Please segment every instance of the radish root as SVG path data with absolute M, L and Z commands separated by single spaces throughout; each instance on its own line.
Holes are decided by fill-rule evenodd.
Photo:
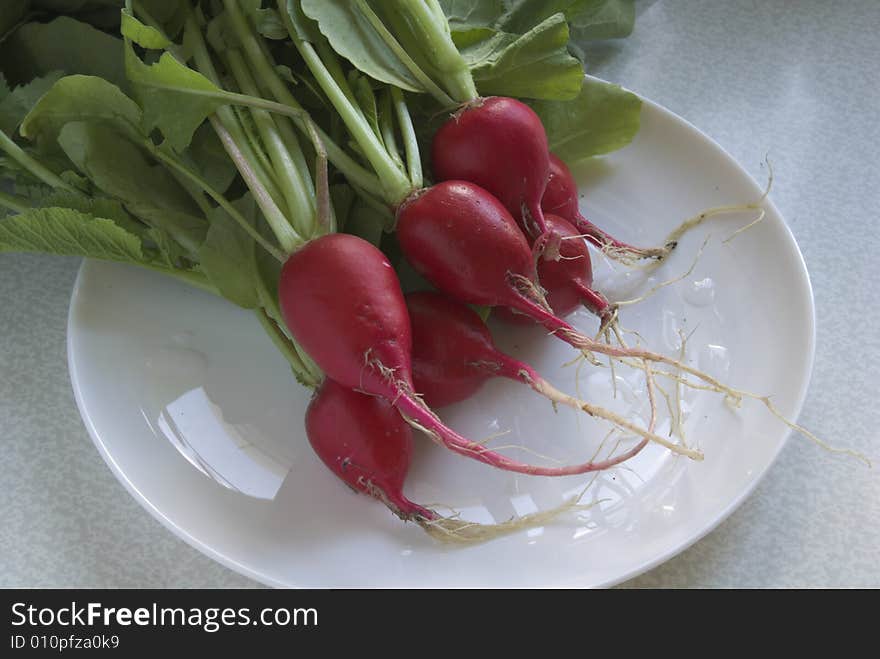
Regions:
M 792 429 L 802 434 L 829 452 L 848 455 L 865 463 L 869 467 L 873 466 L 871 461 L 864 455 L 854 450 L 831 446 L 803 427 L 789 420 L 774 406 L 769 397 L 738 389 L 724 384 L 708 374 L 692 367 L 680 360 L 642 349 L 623 347 L 619 348 L 597 342 L 583 335 L 568 329 L 560 329 L 559 333 L 564 336 L 571 345 L 589 353 L 594 352 L 607 355 L 634 368 L 641 367 L 632 361 L 664 363 L 679 372 L 655 371 L 655 375 L 662 375 L 692 389 L 713 391 L 724 395 L 727 402 L 733 407 L 740 407 L 744 398 L 748 398 L 759 401 L 775 416 Z M 702 381 L 702 385 L 691 380 L 681 373 L 690 375 Z
M 445 517 L 411 516 L 408 520 L 418 523 L 424 531 L 433 538 L 441 542 L 459 544 L 477 544 L 514 532 L 547 524 L 566 513 L 574 511 L 585 511 L 606 501 L 601 499 L 588 504 L 581 504 L 580 502 L 599 476 L 597 472 L 576 496 L 571 497 L 555 508 L 512 518 L 504 522 L 493 524 L 484 524 L 462 520 L 455 516 Z M 649 434 L 653 433 L 657 419 L 654 388 L 650 365 L 645 363 L 649 399 L 651 404 L 651 415 L 647 430 Z M 643 449 L 648 440 L 644 438 L 637 446 L 623 454 L 628 459 Z M 603 446 L 616 429 L 612 428 L 606 436 L 594 455 L 593 460 L 597 458 Z M 606 460 L 624 462 L 618 458 L 610 457 Z M 616 445 L 611 454 L 617 449 Z
M 415 520 L 428 535 L 442 542 L 462 544 L 474 544 L 484 542 L 517 531 L 544 525 L 549 523 L 566 513 L 574 511 L 586 511 L 603 501 L 599 500 L 588 504 L 579 503 L 587 489 L 568 499 L 558 506 L 549 510 L 531 513 L 494 524 L 485 524 L 463 520 L 453 517 L 438 517 L 434 519 L 419 518 Z

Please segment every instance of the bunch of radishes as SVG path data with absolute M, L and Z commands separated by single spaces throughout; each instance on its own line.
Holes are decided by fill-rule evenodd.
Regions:
M 317 454 L 343 481 L 443 539 L 473 540 L 541 521 L 578 503 L 489 527 L 458 522 L 409 501 L 403 494 L 415 427 L 452 452 L 497 468 L 529 475 L 560 476 L 605 469 L 629 459 L 651 441 L 698 460 L 702 454 L 656 434 L 652 363 L 673 367 L 662 374 L 738 401 L 748 396 L 679 361 L 624 342 L 616 327 L 617 308 L 593 288 L 589 244 L 624 262 L 664 259 L 680 235 L 709 215 L 685 223 L 662 248 L 639 248 L 614 239 L 580 215 L 575 181 L 562 159 L 549 152 L 551 126 L 578 133 L 582 107 L 595 119 L 614 114 L 616 130 L 594 130 L 579 159 L 621 147 L 637 131 L 639 99 L 618 87 L 584 79 L 581 64 L 566 52 L 567 20 L 582 9 L 579 3 L 553 3 L 555 14 L 535 2 L 479 23 L 434 0 L 278 0 L 274 3 L 245 0 L 167 3 L 126 1 L 117 26 L 104 19 L 96 27 L 67 18 L 51 30 L 73 24 L 124 59 L 124 79 L 105 79 L 77 69 L 79 57 L 65 58 L 62 72 L 52 71 L 10 90 L 0 78 L 5 117 L 0 132 L 0 178 L 12 183 L 13 193 L 0 193 L 0 206 L 13 214 L 0 219 L 0 249 L 72 254 L 130 263 L 176 277 L 253 310 L 302 383 L 317 388 L 306 417 L 307 435 Z M 450 430 L 432 410 L 472 396 L 489 377 L 509 377 L 552 401 L 608 421 L 641 440 L 628 451 L 601 461 L 548 468 L 515 460 Z M 646 427 L 553 388 L 534 368 L 496 349 L 484 320 L 469 305 L 492 309 L 508 321 L 537 323 L 594 363 L 598 354 L 644 370 L 653 414 Z M 383 234 L 434 290 L 404 294 Z M 563 318 L 582 305 L 598 316 L 603 342 L 582 334 Z
M 592 277 L 589 255 L 581 235 L 563 218 L 542 213 L 542 202 L 550 176 L 551 156 L 541 121 L 527 105 L 507 97 L 476 98 L 454 113 L 432 140 L 432 166 L 439 183 L 410 192 L 395 209 L 399 244 L 408 262 L 440 292 L 413 293 L 405 298 L 391 264 L 382 252 L 362 238 L 336 233 L 314 240 L 289 257 L 282 271 L 279 294 L 287 327 L 327 376 L 311 404 L 306 426 L 312 446 L 330 468 L 349 485 L 380 498 L 402 518 L 431 523 L 437 515 L 405 500 L 401 490 L 408 465 L 410 433 L 392 410 L 451 450 L 501 469 L 534 475 L 561 476 L 608 468 L 635 455 L 654 435 L 604 411 L 556 391 L 533 368 L 498 351 L 481 317 L 466 304 L 503 308 L 537 321 L 576 347 L 627 357 L 629 351 L 599 344 L 577 332 L 554 312 L 554 303 L 566 315 L 580 302 L 607 320 L 611 305 L 590 287 Z M 563 467 L 541 467 L 516 461 L 462 437 L 444 425 L 428 405 L 442 406 L 468 398 L 489 376 L 511 377 L 556 401 L 608 418 L 645 437 L 635 448 L 612 459 Z M 560 204 L 559 185 L 554 191 L 554 209 L 577 212 L 576 191 L 562 162 L 554 161 L 556 180 L 564 177 L 567 200 Z

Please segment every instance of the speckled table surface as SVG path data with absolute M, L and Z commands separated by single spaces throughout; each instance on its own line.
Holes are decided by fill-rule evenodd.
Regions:
M 758 180 L 763 180 L 762 160 L 769 154 L 777 174 L 772 196 L 799 243 L 811 275 L 817 313 L 817 352 L 811 386 L 800 421 L 821 434 L 880 460 L 880 407 L 876 403 L 875 369 L 880 359 L 880 293 L 868 284 L 870 263 L 880 250 L 880 159 L 880 135 L 879 2 L 854 0 L 844 3 L 737 0 L 733 1 L 661 0 L 639 3 L 636 30 L 630 39 L 591 49 L 591 73 L 626 86 L 680 114 L 719 142 Z M 70 295 L 79 259 L 3 254 L 0 263 L 0 587 L 253 587 L 257 584 L 212 561 L 173 536 L 128 496 L 98 455 L 77 412 L 67 371 L 65 332 Z M 826 453 L 804 440 L 790 441 L 754 494 L 714 532 L 667 563 L 623 585 L 630 587 L 880 587 L 880 473 Z

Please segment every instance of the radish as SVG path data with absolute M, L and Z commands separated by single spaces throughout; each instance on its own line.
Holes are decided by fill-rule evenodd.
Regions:
M 540 119 L 532 109 L 520 101 L 505 97 L 479 98 L 458 110 L 437 132 L 433 139 L 431 157 L 434 175 L 438 181 L 453 180 L 465 180 L 476 184 L 492 193 L 522 225 L 527 234 L 534 238 L 546 232 L 548 228 L 542 210 L 542 201 L 550 172 L 550 164 L 546 133 Z
M 578 187 L 567 165 L 559 158 L 551 153 L 549 157 L 549 175 L 541 203 L 544 214 L 553 214 L 565 219 L 575 227 L 576 231 L 610 257 L 624 261 L 647 258 L 664 259 L 678 243 L 671 241 L 661 248 L 639 248 L 617 240 L 586 219 L 580 212 L 578 201 Z M 562 312 L 557 310 L 560 315 L 566 315 Z
M 473 183 L 462 181 L 446 181 L 415 195 L 399 208 L 397 215 L 397 234 L 402 251 L 414 269 L 440 290 L 464 303 L 493 307 L 504 306 L 532 318 L 576 347 L 617 356 L 634 357 L 636 352 L 626 352 L 594 341 L 582 335 L 550 310 L 536 282 L 536 272 L 528 242 L 505 207 L 487 191 Z
M 354 391 L 326 378 L 310 402 L 305 415 L 305 427 L 310 444 L 317 455 L 334 474 L 355 490 L 379 498 L 401 519 L 414 521 L 434 519 L 436 514 L 408 500 L 404 495 L 402 489 L 410 464 L 413 448 L 412 429 L 387 400 Z
M 356 491 L 377 498 L 402 520 L 415 522 L 431 536 L 443 541 L 464 543 L 485 541 L 506 533 L 547 523 L 564 512 L 591 507 L 579 503 L 586 489 L 553 509 L 532 513 L 494 524 L 483 524 L 443 516 L 435 511 L 414 503 L 405 496 L 403 489 L 410 465 L 413 449 L 412 429 L 388 401 L 353 390 L 326 378 L 311 400 L 306 413 L 305 422 L 308 440 L 316 454 L 336 476 Z
M 421 291 L 408 294 L 406 300 L 412 326 L 414 344 L 413 353 L 413 382 L 428 404 L 434 407 L 446 406 L 469 398 L 491 377 L 503 377 L 525 384 L 554 403 L 559 403 L 582 411 L 583 403 L 559 391 L 543 378 L 533 367 L 502 352 L 495 346 L 488 328 L 473 309 L 435 292 Z M 602 463 L 604 469 L 620 463 L 640 452 L 649 440 L 644 437 L 641 442 L 629 451 Z
M 391 402 L 406 419 L 448 449 L 501 469 L 532 475 L 559 476 L 591 472 L 603 467 L 591 462 L 560 467 L 542 467 L 513 460 L 463 437 L 447 427 L 415 393 L 412 375 L 410 320 L 396 274 L 384 254 L 367 241 L 349 234 L 328 234 L 308 242 L 285 261 L 279 280 L 279 302 L 285 322 L 292 335 L 327 376 L 346 387 L 382 397 Z M 616 425 L 665 445 L 669 442 L 607 411 L 582 402 L 581 408 L 591 414 L 613 421 Z M 525 239 L 507 214 L 516 236 L 525 243 Z
M 611 319 L 614 308 L 602 294 L 592 289 L 593 275 L 589 250 L 578 231 L 567 221 L 558 216 L 548 213 L 544 215 L 553 241 L 559 245 L 559 254 L 557 259 L 540 259 L 537 265 L 538 282 L 546 292 L 547 303 L 557 316 L 564 317 L 583 305 L 605 322 Z M 496 310 L 497 316 L 514 323 L 531 322 L 529 318 L 504 307 L 500 307 Z
M 465 303 L 484 306 L 504 306 L 535 320 L 557 337 L 581 351 L 586 357 L 595 360 L 594 354 L 602 354 L 620 360 L 663 363 L 702 380 L 704 385 L 684 383 L 722 393 L 735 405 L 747 397 L 758 399 L 773 411 L 768 398 L 731 388 L 705 373 L 670 357 L 637 347 L 615 346 L 597 341 L 581 333 L 552 312 L 535 280 L 534 262 L 527 241 L 504 206 L 487 191 L 472 183 L 461 181 L 446 181 L 410 199 L 397 210 L 398 238 L 402 251 L 413 268 L 441 291 Z M 662 444 L 698 459 L 700 454 L 677 445 Z M 604 418 L 610 417 L 585 404 L 581 408 Z

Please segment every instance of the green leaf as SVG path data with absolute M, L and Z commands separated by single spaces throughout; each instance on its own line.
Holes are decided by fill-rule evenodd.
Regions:
M 337 184 L 330 187 L 331 201 L 336 214 L 339 231 L 358 236 L 379 247 L 381 242 L 385 228 L 393 222 L 393 216 L 389 213 L 384 214 L 358 197 L 356 191 L 347 184 Z
M 277 11 L 273 9 L 256 9 L 253 14 L 253 19 L 254 25 L 258 33 L 268 39 L 277 40 L 286 40 L 288 37 L 288 32 Z
M 125 63 L 127 72 L 144 112 L 144 124 L 148 131 L 158 128 L 176 151 L 182 151 L 190 142 L 195 131 L 223 102 L 214 97 L 195 95 L 191 92 L 221 93 L 219 89 L 206 77 L 181 63 L 166 51 L 155 64 L 147 65 L 140 60 L 130 45 L 125 48 Z
M 338 183 L 329 186 L 329 190 L 331 199 L 331 206 L 333 207 L 337 222 L 340 231 L 344 232 L 346 220 L 356 198 L 355 190 L 348 183 Z
M 382 137 L 378 120 L 378 111 L 376 98 L 370 81 L 366 76 L 359 74 L 357 70 L 353 70 L 349 72 L 348 81 L 357 102 L 364 115 L 380 142 L 382 141 Z
M 112 126 L 122 133 L 137 139 L 142 136 L 140 130 L 142 115 L 139 107 L 115 85 L 101 78 L 82 75 L 72 75 L 60 79 L 42 97 L 25 117 L 20 129 L 22 135 L 43 145 L 56 143 L 62 127 L 72 121 L 87 121 L 93 123 L 105 123 Z
M 498 18 L 504 11 L 504 2 L 500 0 L 439 0 L 439 4 L 448 20 L 452 32 L 464 32 L 478 28 L 486 28 L 494 24 Z
M 204 241 L 208 226 L 202 217 L 168 209 L 151 203 L 133 201 L 124 204 L 128 210 L 153 228 L 167 233 L 186 250 L 193 261 Z
M 185 3 L 178 0 L 140 0 L 139 3 L 152 17 L 161 23 L 167 28 L 169 23 L 175 23 L 181 19 L 181 13 L 185 17 L 190 8 Z M 116 4 L 120 3 L 116 0 Z
M 563 14 L 558 12 L 521 36 L 504 33 L 497 33 L 488 39 L 461 50 L 467 62 L 480 93 L 486 95 L 494 94 L 539 99 L 562 100 L 576 97 L 580 89 L 583 72 L 580 62 L 567 53 L 568 27 Z
M 42 77 L 34 78 L 31 82 L 19 86 L 3 95 L 0 101 L 0 130 L 13 137 L 16 130 L 24 118 L 34 105 L 61 76 L 61 72 L 56 71 Z
M 59 142 L 70 161 L 100 189 L 123 202 L 142 202 L 185 213 L 198 212 L 198 209 L 183 189 L 163 166 L 150 164 L 142 150 L 111 128 L 98 124 L 82 122 L 69 122 L 59 132 Z
M 16 30 L 0 46 L 0 68 L 10 83 L 21 84 L 54 71 L 62 71 L 68 74 L 83 74 L 101 77 L 124 90 L 128 89 L 123 58 L 123 41 L 85 23 L 66 16 L 61 16 L 48 23 L 28 23 Z
M 377 80 L 411 91 L 423 91 L 423 87 L 413 76 L 386 44 L 351 0 L 302 0 L 302 9 L 306 15 L 317 22 L 321 32 L 329 41 L 334 50 L 367 75 Z
M 604 39 L 622 38 L 630 35 L 634 27 L 635 15 L 634 0 L 578 0 L 566 13 L 570 25 L 571 39 L 579 43 L 584 41 Z
M 255 244 L 252 238 L 222 209 L 218 207 L 211 214 L 207 236 L 199 251 L 200 269 L 223 296 L 239 306 L 250 309 L 260 306 L 260 295 L 258 289 L 258 281 L 259 275 L 254 253 Z M 233 203 L 245 217 L 255 217 L 255 208 L 252 199 L 248 196 Z
M 146 227 L 128 214 L 120 202 L 112 199 L 58 190 L 54 190 L 39 200 L 38 205 L 45 208 L 52 207 L 58 207 L 72 209 L 88 215 L 109 219 L 128 232 L 143 238 Z
M 170 269 L 186 269 L 188 266 L 187 262 L 191 257 L 186 250 L 173 239 L 170 233 L 164 230 L 153 227 L 149 229 L 145 232 L 145 236 L 154 243 L 159 253 L 157 259 L 161 264 Z
M 384 228 L 388 218 L 377 210 L 362 202 L 356 201 L 352 207 L 346 219 L 345 232 L 355 235 L 377 246 L 381 243 Z
M 191 165 L 194 170 L 214 189 L 222 193 L 227 190 L 237 174 L 236 166 L 228 156 L 215 132 L 209 124 L 203 124 L 196 131 L 188 149 L 181 156 L 186 163 Z
M 59 143 L 67 156 L 102 192 L 121 201 L 128 211 L 152 226 L 169 232 L 173 238 L 192 253 L 196 252 L 204 238 L 205 222 L 198 216 L 199 210 L 184 190 L 163 166 L 150 164 L 142 150 L 115 131 L 105 126 L 80 122 L 70 122 L 63 127 L 59 135 Z
M 300 0 L 287 0 L 286 5 L 291 24 L 297 37 L 302 41 L 314 43 L 321 38 L 321 34 L 315 21 L 309 18 L 303 11 Z
M 153 27 L 144 24 L 125 9 L 121 11 L 121 19 L 120 30 L 123 36 L 144 48 L 162 50 L 173 44 L 163 34 Z
M 524 34 L 547 19 L 555 14 L 568 11 L 577 0 L 505 0 L 505 12 L 498 17 L 492 27 L 499 31 L 517 34 Z
M 15 26 L 25 17 L 29 8 L 30 0 L 5 0 L 0 6 L 0 40 L 4 39 L 10 31 L 14 30 Z
M 550 150 L 569 164 L 597 155 L 613 151 L 629 144 L 638 131 L 640 123 L 641 101 L 636 95 L 618 86 L 592 78 L 585 78 L 580 93 L 576 99 L 562 102 L 538 101 L 532 103 L 532 107 L 540 117 L 547 133 Z
M 153 255 L 145 253 L 140 239 L 119 226 L 111 219 L 97 217 L 71 209 L 54 207 L 35 209 L 0 220 L 0 251 L 31 252 L 82 256 L 126 263 L 147 264 L 153 260 Z

